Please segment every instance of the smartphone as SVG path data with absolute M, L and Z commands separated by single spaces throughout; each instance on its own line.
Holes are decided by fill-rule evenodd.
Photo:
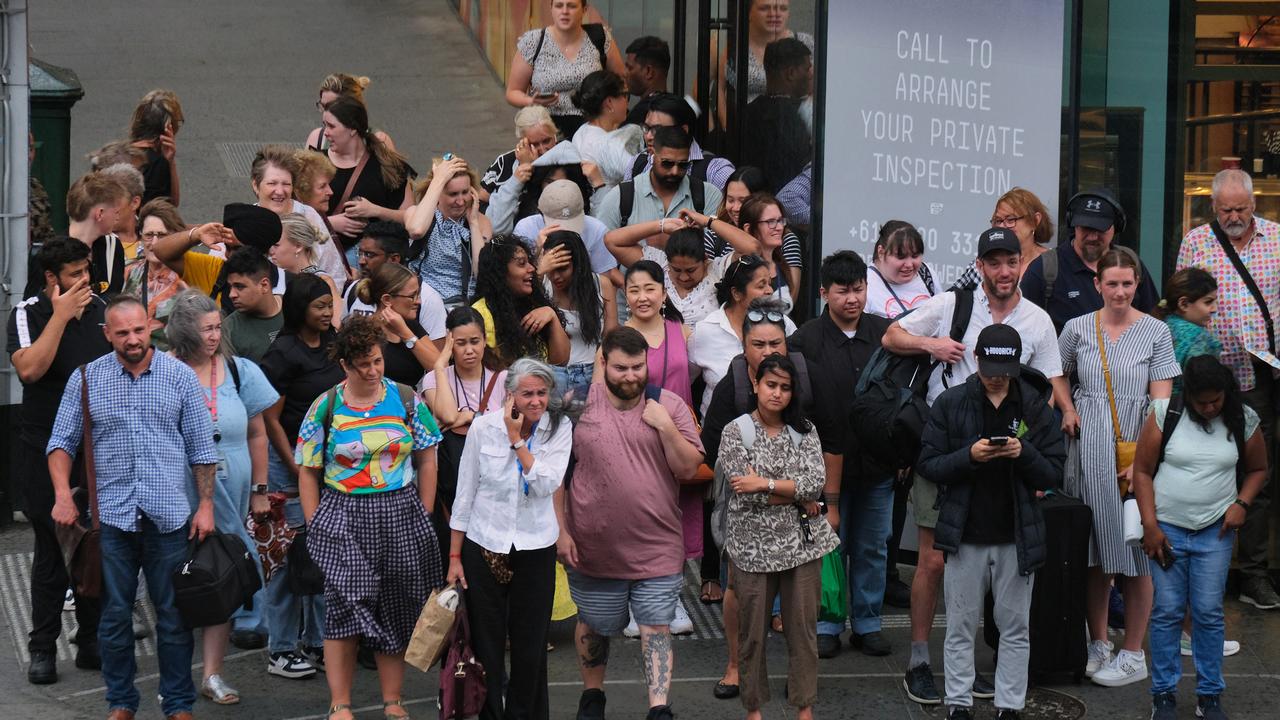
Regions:
M 450 161 L 454 158 L 454 154 L 451 152 L 445 152 L 442 157 L 442 160 L 446 162 Z
M 1158 564 L 1164 570 L 1169 570 L 1173 565 L 1175 561 L 1175 557 L 1171 546 L 1167 541 L 1163 545 L 1161 559 Z
M 988 442 L 993 445 L 1006 445 L 1010 438 L 1007 436 L 995 436 L 988 439 Z
M 511 419 L 518 419 L 520 415 L 519 411 L 518 411 L 513 404 L 511 411 Z

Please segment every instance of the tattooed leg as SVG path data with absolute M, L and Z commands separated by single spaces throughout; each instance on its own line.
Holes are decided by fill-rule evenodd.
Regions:
M 668 626 L 655 626 L 641 625 L 642 657 L 649 698 L 649 706 L 654 707 L 668 704 L 668 696 L 673 675 L 674 661 L 672 638 Z
M 586 689 L 603 689 L 603 683 L 608 660 L 610 647 L 609 638 L 598 633 L 582 622 L 577 623 L 575 635 L 575 644 L 577 649 L 580 665 L 580 672 Z

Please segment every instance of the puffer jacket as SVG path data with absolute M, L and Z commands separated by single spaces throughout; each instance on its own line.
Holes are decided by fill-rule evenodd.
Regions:
M 987 465 L 971 461 L 969 448 L 982 437 L 984 388 L 975 373 L 962 385 L 950 388 L 936 399 L 922 437 L 922 447 L 917 467 L 919 474 L 939 486 L 940 513 L 935 530 L 935 549 L 954 554 L 961 544 L 974 482 L 992 482 L 984 475 Z M 1034 492 L 1059 488 L 1061 482 L 1066 453 L 1064 439 L 1056 413 L 1049 405 L 1049 386 L 1043 375 L 1023 365 L 1022 376 L 1018 379 L 1023 419 L 1029 429 L 1021 438 L 1021 455 L 1014 460 L 1010 481 L 1014 483 L 1015 541 L 1020 574 L 1028 576 L 1044 564 L 1046 557 L 1046 528 Z

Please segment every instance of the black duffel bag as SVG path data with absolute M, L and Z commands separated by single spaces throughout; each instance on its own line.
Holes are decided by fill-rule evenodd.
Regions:
M 324 576 L 322 571 L 312 559 L 307 548 L 307 531 L 300 527 L 288 549 L 286 566 L 288 589 L 294 594 L 300 596 L 322 594 L 324 590 Z
M 259 573 L 257 557 L 238 536 L 213 531 L 202 541 L 194 539 L 190 541 L 186 559 L 174 572 L 172 578 L 175 595 L 175 604 L 185 625 L 190 628 L 214 626 L 227 622 L 235 611 L 242 606 L 252 609 L 252 596 L 262 585 Z

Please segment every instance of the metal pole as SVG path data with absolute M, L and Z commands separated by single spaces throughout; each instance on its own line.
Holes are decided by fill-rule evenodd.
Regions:
M 672 51 L 672 62 L 674 73 L 671 89 L 676 95 L 683 95 L 685 86 L 686 43 L 687 23 L 687 0 L 674 0 L 673 36 Z
M 1067 192 L 1064 199 L 1077 193 L 1079 185 L 1081 88 L 1082 84 L 1082 41 L 1085 0 L 1072 0 L 1072 22 L 1069 88 L 1068 95 L 1068 147 Z M 1065 213 L 1064 203 L 1060 203 L 1060 213 Z

